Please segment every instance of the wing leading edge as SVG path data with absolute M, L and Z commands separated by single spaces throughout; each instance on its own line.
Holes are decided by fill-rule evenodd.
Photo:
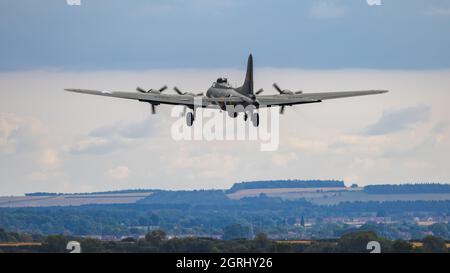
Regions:
M 66 91 L 94 95 L 136 100 L 156 104 L 180 105 L 189 106 L 198 106 L 196 103 L 195 98 L 201 97 L 202 107 L 215 106 L 215 103 L 221 102 L 230 103 L 236 103 L 243 102 L 242 98 L 236 97 L 211 98 L 204 96 L 199 96 L 185 95 L 173 94 L 151 93 L 139 93 L 116 91 L 106 91 L 83 89 L 63 89 Z

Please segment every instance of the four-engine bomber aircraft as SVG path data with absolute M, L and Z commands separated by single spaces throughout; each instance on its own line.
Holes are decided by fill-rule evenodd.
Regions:
M 236 118 L 239 112 L 244 112 L 244 118 L 246 121 L 250 113 L 251 120 L 254 126 L 259 126 L 259 114 L 255 111 L 247 109 L 258 109 L 262 107 L 280 106 L 280 113 L 283 114 L 286 106 L 291 106 L 299 104 L 314 103 L 322 102 L 323 100 L 348 97 L 386 93 L 388 90 L 376 90 L 354 91 L 315 93 L 304 93 L 300 91 L 295 92 L 281 89 L 275 82 L 272 86 L 280 93 L 275 95 L 259 95 L 263 92 L 263 88 L 254 93 L 253 82 L 253 59 L 251 53 L 248 59 L 247 70 L 245 80 L 242 86 L 236 88 L 231 86 L 226 78 L 218 78 L 207 91 L 206 96 L 201 93 L 182 92 L 175 86 L 174 91 L 178 94 L 162 94 L 168 87 L 164 86 L 159 89 L 151 89 L 147 90 L 137 87 L 137 92 L 107 91 L 103 91 L 80 89 L 64 89 L 67 91 L 136 100 L 151 104 L 152 114 L 155 114 L 155 106 L 160 104 L 181 105 L 190 109 L 186 116 L 186 121 L 188 126 L 192 126 L 195 116 L 196 108 L 200 107 L 205 108 L 213 108 L 226 110 L 231 118 Z M 201 105 L 199 102 L 196 98 L 201 96 Z

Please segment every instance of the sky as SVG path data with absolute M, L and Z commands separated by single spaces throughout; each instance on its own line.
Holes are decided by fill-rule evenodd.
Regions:
M 449 182 L 450 140 L 450 111 L 447 105 L 450 97 L 450 3 L 446 1 L 418 1 L 386 0 L 379 6 L 369 6 L 365 0 L 260 1 L 214 0 L 121 1 L 109 0 L 81 0 L 81 6 L 68 6 L 65 0 L 0 1 L 0 195 L 21 194 L 34 191 L 79 192 L 135 188 L 189 189 L 212 188 L 228 188 L 235 182 L 263 179 L 343 179 L 347 183 L 372 184 L 416 182 Z M 196 92 L 205 91 L 218 76 L 225 76 L 238 85 L 243 81 L 246 59 L 250 51 L 255 57 L 255 89 L 264 88 L 265 94 L 276 93 L 270 85 L 276 81 L 281 87 L 310 92 L 375 89 L 389 89 L 389 94 L 327 101 L 322 103 L 287 108 L 280 120 L 280 145 L 276 151 L 262 152 L 258 141 L 175 141 L 169 136 L 174 119 L 170 116 L 171 106 L 159 106 L 157 115 L 150 115 L 149 105 L 138 102 L 63 92 L 64 88 L 73 87 L 134 92 L 135 87 L 158 88 L 165 84 Z
M 0 5 L 0 32 L 2 39 L 0 46 L 0 70 L 48 68 L 55 67 L 81 70 L 94 69 L 205 68 L 228 67 L 240 69 L 240 63 L 235 61 L 246 57 L 250 51 L 258 57 L 258 65 L 267 67 L 325 69 L 346 68 L 418 69 L 448 68 L 450 64 L 450 53 L 448 49 L 450 42 L 450 3 L 446 0 L 382 0 L 380 6 L 369 6 L 366 0 L 282 0 L 135 0 L 126 2 L 119 0 L 81 0 L 81 6 L 68 6 L 65 0 L 1 0 Z

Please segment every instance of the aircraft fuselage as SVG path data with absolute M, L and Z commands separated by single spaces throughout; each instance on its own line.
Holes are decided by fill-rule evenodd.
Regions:
M 231 87 L 222 87 L 218 88 L 213 86 L 207 90 L 206 95 L 208 97 L 212 98 L 216 98 L 239 97 L 241 98 L 245 101 L 237 103 L 233 102 L 228 102 L 227 104 L 218 102 L 219 103 L 217 103 L 222 110 L 226 110 L 226 105 L 231 105 L 233 106 L 242 105 L 244 108 L 249 105 L 254 104 L 254 101 L 244 96 Z M 239 112 L 237 108 L 234 110 Z

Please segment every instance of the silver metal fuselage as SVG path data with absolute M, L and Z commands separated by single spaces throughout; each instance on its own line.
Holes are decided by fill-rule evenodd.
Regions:
M 219 98 L 237 97 L 243 99 L 243 102 L 234 102 L 222 103 L 218 102 L 217 104 L 222 110 L 226 110 L 226 105 L 230 105 L 234 106 L 241 105 L 244 107 L 254 103 L 251 99 L 246 96 L 243 95 L 237 91 L 231 86 L 227 84 L 219 84 L 215 83 L 206 91 L 206 96 L 210 98 Z
M 221 87 L 219 88 L 215 87 L 211 87 L 207 90 L 206 95 L 207 97 L 216 98 L 226 97 L 235 96 L 239 96 L 238 92 L 236 91 L 231 87 Z

